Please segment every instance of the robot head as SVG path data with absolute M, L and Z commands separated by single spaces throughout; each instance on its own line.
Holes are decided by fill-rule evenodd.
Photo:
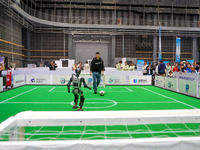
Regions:
M 76 75 L 76 77 L 80 77 L 79 76 L 81 73 L 81 69 L 77 68 L 75 71 Z

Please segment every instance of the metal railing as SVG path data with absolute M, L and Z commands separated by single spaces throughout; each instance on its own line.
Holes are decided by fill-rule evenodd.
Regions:
M 20 1 L 20 4 L 18 4 L 21 8 L 23 10 L 30 15 L 40 19 L 56 22 L 74 24 L 92 24 L 111 25 L 130 25 L 149 26 L 158 26 L 160 21 L 161 25 L 162 26 L 181 27 L 200 27 L 200 21 L 196 21 L 174 20 L 158 20 L 146 19 L 128 18 L 125 19 L 121 18 L 121 22 L 118 21 L 119 18 L 94 18 L 86 16 L 84 17 L 72 17 L 55 15 L 47 13 L 42 12 L 31 8 L 28 6 L 22 1 Z

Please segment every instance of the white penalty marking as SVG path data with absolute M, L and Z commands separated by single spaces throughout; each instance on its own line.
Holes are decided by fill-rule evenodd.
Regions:
M 39 87 L 35 87 L 35 88 L 29 90 L 25 92 L 24 92 L 12 97 L 1 102 L 0 103 L 1 104 L 13 99 L 24 94 L 32 91 L 38 88 Z
M 153 91 L 145 88 L 143 87 L 141 88 L 145 90 L 153 93 L 161 96 L 172 100 L 178 102 L 176 103 L 181 103 L 182 104 L 190 107 L 194 109 L 198 109 L 197 108 L 191 105 L 185 103 L 178 100 L 164 95 Z

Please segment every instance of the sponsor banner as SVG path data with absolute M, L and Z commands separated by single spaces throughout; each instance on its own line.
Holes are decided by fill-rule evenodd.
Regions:
M 180 74 L 179 72 L 174 72 L 173 76 L 179 79 L 187 80 L 194 81 L 198 81 L 199 79 L 199 75 L 194 73 L 184 73 Z
M 137 60 L 137 70 L 143 70 L 144 62 L 144 60 Z
M 89 86 L 93 86 L 93 78 L 91 74 L 91 76 L 88 74 L 83 74 L 85 75 L 80 74 L 82 75 L 80 76 L 84 78 L 87 85 Z M 104 84 L 104 76 L 101 76 L 100 86 L 103 86 Z
M 200 99 L 200 74 L 198 74 L 198 93 L 197 97 L 199 97 Z
M 165 78 L 161 76 L 155 76 L 155 86 L 162 87 L 163 89 L 164 85 L 164 82 Z
M 50 79 L 50 75 L 26 75 L 26 84 L 51 84 Z
M 197 86 L 198 82 L 196 81 L 187 80 L 179 79 L 179 92 L 183 93 L 184 94 L 195 96 L 197 96 Z
M 181 42 L 181 38 L 176 37 L 176 62 L 180 62 L 180 56 Z
M 53 75 L 53 84 L 58 85 L 66 85 L 69 81 L 71 77 L 70 75 Z
M 0 77 L 0 92 L 4 91 L 3 90 L 3 77 Z
M 0 64 L 4 64 L 4 57 L 1 57 L 0 55 Z
M 150 76 L 131 76 L 129 77 L 130 81 L 130 84 L 135 85 L 151 85 L 152 77 Z
M 165 77 L 165 88 L 171 90 L 178 92 L 177 91 L 177 83 L 178 79 L 176 78 L 171 78 Z
M 107 76 L 106 77 L 105 84 L 108 85 L 114 85 L 127 84 L 126 81 L 126 76 L 125 75 L 123 76 L 115 76 L 109 75 Z
M 200 99 L 200 81 L 199 79 L 198 86 L 198 95 L 197 95 Z
M 20 86 L 25 85 L 25 75 L 16 75 L 14 76 L 13 77 L 13 88 L 19 87 Z

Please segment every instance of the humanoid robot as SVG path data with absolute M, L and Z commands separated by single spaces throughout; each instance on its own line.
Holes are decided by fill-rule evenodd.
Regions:
M 75 109 L 79 108 L 78 111 L 83 111 L 82 107 L 83 107 L 84 102 L 85 98 L 84 97 L 82 89 L 81 91 L 81 86 L 83 82 L 84 87 L 90 89 L 91 91 L 91 88 L 87 86 L 87 85 L 84 78 L 83 77 L 79 77 L 80 73 L 81 73 L 81 69 L 77 68 L 75 71 L 76 74 L 72 74 L 72 78 L 71 76 L 70 80 L 67 85 L 68 87 L 68 93 L 70 93 L 70 88 L 71 82 L 74 89 L 72 90 L 72 94 L 73 93 L 75 98 L 74 99 L 74 103 L 75 103 L 73 107 L 73 109 Z M 80 100 L 79 107 L 77 106 L 79 97 L 80 95 Z

